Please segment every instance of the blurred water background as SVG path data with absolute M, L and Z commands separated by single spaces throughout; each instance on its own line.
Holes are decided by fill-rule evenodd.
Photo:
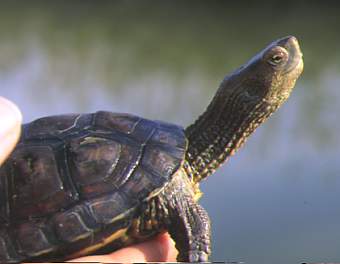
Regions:
M 229 1 L 27 1 L 1 2 L 0 15 L 0 94 L 14 101 L 22 109 L 25 123 L 45 115 L 102 110 L 134 113 L 148 118 L 164 120 L 185 126 L 192 122 L 205 108 L 225 74 L 238 67 L 273 40 L 288 35 L 294 35 L 299 39 L 304 56 L 305 70 L 288 102 L 267 123 L 260 127 L 243 148 L 212 177 L 202 184 L 204 195 L 201 202 L 210 214 L 213 226 L 213 261 L 241 261 L 254 264 L 340 261 L 340 45 L 340 8 L 331 2 L 295 1 L 273 1 L 235 4 Z

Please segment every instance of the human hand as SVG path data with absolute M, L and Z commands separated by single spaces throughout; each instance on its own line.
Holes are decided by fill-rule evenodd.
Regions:
M 178 254 L 173 242 L 168 233 L 164 233 L 149 241 L 141 243 L 124 248 L 118 250 L 112 253 L 106 255 L 88 256 L 75 259 L 69 262 L 93 262 L 116 263 L 123 263 L 130 262 L 128 263 L 139 262 L 175 262 L 177 254 Z
M 17 141 L 20 135 L 21 122 L 22 118 L 20 112 L 16 106 L 12 103 L 6 99 L 0 96 L 0 164 L 2 164 L 14 148 Z

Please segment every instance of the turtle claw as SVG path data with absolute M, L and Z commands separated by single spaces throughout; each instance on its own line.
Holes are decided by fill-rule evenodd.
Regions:
M 199 262 L 208 262 L 209 254 L 205 253 L 204 251 L 194 250 L 190 250 L 190 251 L 184 254 L 179 254 L 177 257 L 177 261 L 180 262 L 201 263 Z
M 189 252 L 189 262 L 208 262 L 208 258 L 210 256 L 206 253 L 202 251 L 194 250 L 190 251 Z

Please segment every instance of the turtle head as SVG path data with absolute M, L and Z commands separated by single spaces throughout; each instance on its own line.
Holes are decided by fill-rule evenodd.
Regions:
M 288 98 L 294 87 L 296 81 L 302 72 L 303 68 L 302 54 L 297 39 L 292 36 L 287 36 L 273 42 L 242 66 L 229 75 L 225 77 L 207 110 L 208 113 L 212 113 L 216 122 L 227 122 L 229 125 L 242 130 L 244 126 L 252 126 L 251 131 L 260 124 L 280 107 Z M 235 133 L 235 131 L 231 132 L 229 127 L 228 133 Z
M 236 90 L 231 92 L 240 92 L 245 100 L 248 96 L 248 104 L 252 106 L 251 101 L 255 103 L 262 103 L 268 107 L 267 111 L 274 112 L 283 102 L 287 100 L 294 86 L 297 79 L 302 72 L 303 68 L 302 52 L 301 51 L 297 39 L 293 36 L 288 36 L 277 40 L 268 45 L 266 48 L 253 57 L 250 61 L 240 68 L 231 76 L 230 80 L 234 82 L 236 81 L 236 85 L 229 85 L 226 90 L 231 89 L 235 89 Z

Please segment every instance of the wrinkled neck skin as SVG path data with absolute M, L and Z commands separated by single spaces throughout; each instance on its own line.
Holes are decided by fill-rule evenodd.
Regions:
M 187 127 L 185 132 L 189 142 L 188 150 L 184 167 L 189 178 L 196 183 L 209 176 L 220 166 L 226 161 L 228 157 L 234 154 L 236 150 L 240 148 L 250 134 L 274 112 L 288 97 L 290 93 L 277 95 L 271 94 L 268 100 L 268 95 L 271 91 L 272 80 L 257 79 L 256 74 L 251 74 L 246 76 L 254 76 L 254 78 L 244 78 L 238 73 L 243 69 L 241 68 L 232 74 L 224 79 L 219 88 L 215 96 L 205 112 L 191 125 Z

